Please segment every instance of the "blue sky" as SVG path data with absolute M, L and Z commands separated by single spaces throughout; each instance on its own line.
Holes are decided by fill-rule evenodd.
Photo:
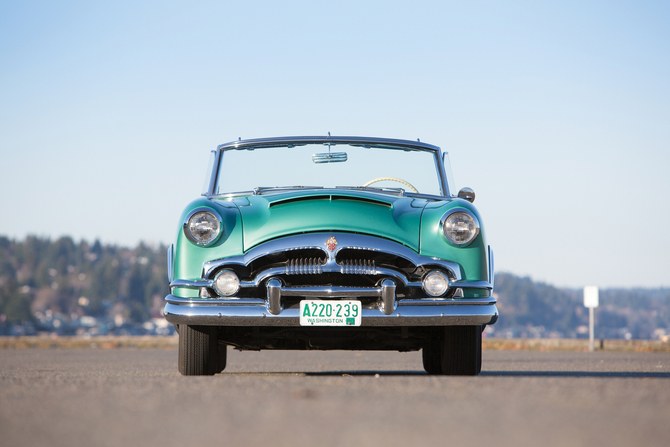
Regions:
M 440 146 L 450 153 L 457 187 L 472 186 L 496 257 L 496 268 L 562 286 L 670 286 L 670 176 L 670 5 L 665 2 L 568 1 L 556 2 L 310 2 L 76 2 L 2 1 L 0 11 L 0 234 L 18 238 L 31 234 L 131 245 L 141 241 L 171 243 L 181 209 L 200 193 L 209 150 L 234 139 L 292 135 L 358 135 L 416 139 Z

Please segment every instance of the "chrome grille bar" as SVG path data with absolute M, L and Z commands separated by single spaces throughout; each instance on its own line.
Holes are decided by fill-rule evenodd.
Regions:
M 341 270 L 340 270 L 342 274 L 360 274 L 373 275 L 377 273 L 377 272 L 374 260 L 356 259 L 348 259 L 350 260 L 345 260 L 339 263 Z
M 299 259 L 293 259 L 289 260 L 286 266 L 286 274 L 289 275 L 322 274 L 322 266 L 321 259 L 317 258 L 301 258 Z

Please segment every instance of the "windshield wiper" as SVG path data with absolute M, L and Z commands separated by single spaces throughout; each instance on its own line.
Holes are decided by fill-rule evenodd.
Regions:
M 367 186 L 336 186 L 337 189 L 341 189 L 364 190 L 372 190 L 375 192 L 388 193 L 395 194 L 401 196 L 405 196 L 405 190 L 402 188 L 377 187 Z
M 264 192 L 282 190 L 308 189 L 323 189 L 323 186 L 311 186 L 298 185 L 294 186 L 288 186 L 266 187 L 257 187 L 253 189 L 253 195 L 260 195 L 264 193 Z

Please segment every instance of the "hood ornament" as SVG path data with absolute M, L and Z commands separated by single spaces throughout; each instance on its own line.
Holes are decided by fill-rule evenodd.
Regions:
M 338 243 L 335 237 L 330 237 L 326 242 L 327 247 L 329 251 L 333 252 L 338 244 Z

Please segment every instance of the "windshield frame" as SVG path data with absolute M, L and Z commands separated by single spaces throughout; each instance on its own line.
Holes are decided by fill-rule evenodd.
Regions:
M 206 195 L 208 198 L 215 197 L 229 197 L 249 195 L 256 195 L 260 193 L 258 189 L 246 191 L 232 191 L 220 194 L 215 194 L 215 189 L 218 182 L 218 176 L 224 152 L 233 150 L 252 149 L 280 148 L 284 147 L 289 148 L 311 144 L 338 144 L 371 148 L 419 151 L 432 153 L 439 181 L 440 190 L 442 194 L 438 196 L 430 194 L 418 194 L 411 192 L 406 192 L 402 195 L 413 197 L 450 197 L 453 193 L 449 188 L 449 183 L 443 162 L 443 153 L 439 147 L 418 141 L 381 138 L 357 137 L 307 136 L 303 137 L 283 137 L 240 140 L 222 144 L 217 147 L 216 156 L 210 175 L 209 188 Z M 370 187 L 366 188 L 351 187 L 355 189 L 394 194 L 398 194 L 397 188 L 387 191 L 383 189 Z M 294 188 L 300 190 L 313 189 L 309 187 L 300 187 Z M 277 188 L 276 191 L 286 191 L 288 188 Z M 270 189 L 262 192 L 267 193 L 274 190 Z M 330 189 L 320 187 L 317 189 Z

